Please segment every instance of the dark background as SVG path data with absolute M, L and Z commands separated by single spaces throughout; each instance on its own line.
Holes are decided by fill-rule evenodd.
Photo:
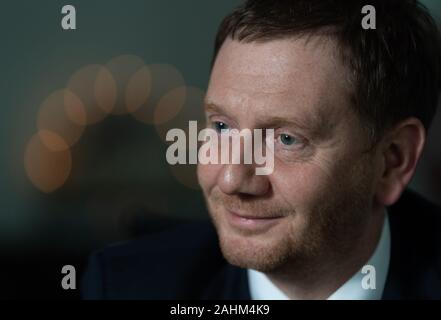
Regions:
M 201 193 L 195 181 L 194 166 L 170 167 L 165 160 L 166 145 L 161 139 L 161 133 L 168 127 L 178 127 L 184 123 L 183 119 L 198 119 L 202 115 L 199 103 L 207 84 L 214 37 L 219 22 L 240 0 L 226 0 L 218 1 L 142 0 L 26 1 L 2 1 L 0 12 L 1 52 L 0 101 L 0 298 L 46 298 L 75 299 L 79 297 L 78 290 L 61 290 L 62 266 L 68 264 L 75 265 L 79 279 L 89 253 L 112 242 L 124 240 L 189 219 L 208 219 Z M 29 170 L 26 165 L 38 158 L 42 145 L 35 144 L 36 134 L 40 128 L 38 120 L 45 101 L 53 92 L 68 87 L 72 76 L 89 64 L 113 66 L 115 79 L 139 69 L 141 61 L 146 65 L 167 63 L 168 67 L 159 67 L 151 81 L 172 81 L 170 87 L 157 85 L 141 108 L 154 108 L 158 101 L 150 97 L 162 97 L 176 86 L 192 87 L 187 93 L 187 100 L 179 115 L 162 125 L 141 122 L 131 114 L 110 114 L 98 122 L 84 127 L 79 140 L 61 153 L 46 152 L 55 162 L 46 166 L 39 164 Z M 429 136 L 428 144 L 411 186 L 433 201 L 441 204 L 441 149 L 438 142 L 441 137 L 441 117 L 439 112 Z M 62 18 L 61 7 L 67 4 L 75 5 L 77 17 L 77 30 L 62 30 L 60 23 Z M 426 4 L 437 18 L 441 17 L 441 3 L 437 0 L 425 0 Z M 119 88 L 116 104 L 123 104 L 124 82 Z M 45 123 L 60 123 L 56 114 Z M 63 176 L 63 169 L 68 176 L 66 180 L 50 179 Z M 168 77 L 166 70 L 172 70 L 176 76 Z M 49 192 L 44 188 L 48 185 L 56 186 Z M 66 159 L 71 159 L 70 168 L 66 169 Z

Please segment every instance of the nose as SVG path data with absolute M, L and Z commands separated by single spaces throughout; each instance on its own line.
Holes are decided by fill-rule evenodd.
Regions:
M 269 190 L 270 183 L 267 175 L 255 175 L 255 166 L 248 164 L 225 164 L 223 167 L 218 176 L 218 186 L 223 193 L 230 195 L 239 194 L 243 194 L 255 196 L 261 196 L 266 194 Z

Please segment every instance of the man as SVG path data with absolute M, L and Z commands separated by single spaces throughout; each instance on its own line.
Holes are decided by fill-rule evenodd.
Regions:
M 232 129 L 274 129 L 274 169 L 271 175 L 255 175 L 255 164 L 206 164 L 198 166 L 198 175 L 213 224 L 191 224 L 101 251 L 93 256 L 85 278 L 83 292 L 85 298 L 134 298 L 157 299 L 177 298 L 238 299 L 441 299 L 441 210 L 406 188 L 415 171 L 437 106 L 441 84 L 441 47 L 437 28 L 425 9 L 413 0 L 368 2 L 376 8 L 376 29 L 362 29 L 364 1 L 300 0 L 285 1 L 249 0 L 222 21 L 216 40 L 214 60 L 205 106 L 207 126 L 223 134 Z

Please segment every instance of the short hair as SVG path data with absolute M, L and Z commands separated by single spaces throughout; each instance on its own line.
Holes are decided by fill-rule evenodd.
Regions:
M 441 88 L 441 43 L 439 29 L 426 8 L 416 0 L 248 0 L 238 7 L 221 22 L 215 41 L 213 64 L 222 45 L 228 37 L 241 42 L 266 41 L 295 36 L 309 36 L 323 33 L 328 34 L 336 39 L 340 49 L 342 59 L 349 66 L 350 76 L 354 89 L 351 97 L 356 111 L 369 131 L 370 137 L 377 142 L 387 128 L 409 117 L 417 117 L 428 131 L 436 112 Z M 376 11 L 376 29 L 363 29 L 361 22 L 364 16 L 361 9 L 368 4 L 373 5 Z

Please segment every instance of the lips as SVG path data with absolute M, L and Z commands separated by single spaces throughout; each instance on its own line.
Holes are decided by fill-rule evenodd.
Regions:
M 281 218 L 282 216 L 260 215 L 251 214 L 247 213 L 243 213 L 239 211 L 231 210 L 227 209 L 231 214 L 235 215 L 240 218 L 246 219 L 259 220 L 265 220 Z
M 231 211 L 227 209 L 226 212 L 226 219 L 230 227 L 241 232 L 251 233 L 255 234 L 258 233 L 264 233 L 277 224 L 284 218 L 283 216 L 259 215 L 235 211 Z

